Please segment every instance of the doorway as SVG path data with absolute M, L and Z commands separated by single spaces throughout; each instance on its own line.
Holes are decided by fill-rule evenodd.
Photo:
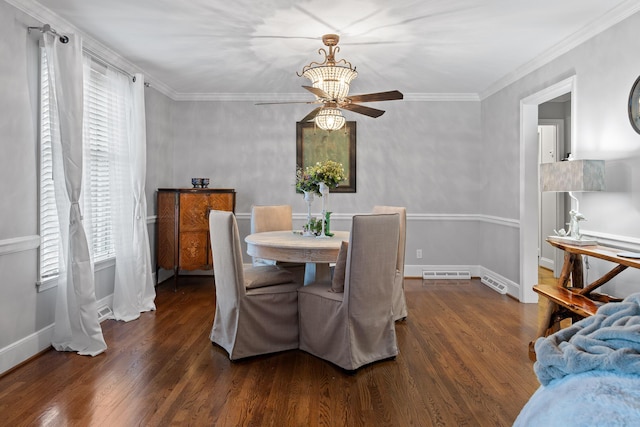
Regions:
M 560 161 L 567 158 L 569 152 L 565 145 L 565 120 L 570 123 L 570 116 L 565 112 L 570 112 L 570 95 L 560 97 L 539 106 L 538 138 L 539 156 L 539 164 Z M 559 277 L 563 260 L 563 253 L 546 242 L 547 237 L 555 234 L 556 230 L 565 228 L 567 213 L 565 207 L 565 194 L 558 192 L 539 192 L 539 222 L 538 257 L 539 267 L 550 271 L 555 278 Z M 561 117 L 566 115 L 566 118 L 541 118 L 544 117 Z
M 519 301 L 527 303 L 534 303 L 538 300 L 537 295 L 531 287 L 538 282 L 540 228 L 539 197 L 539 153 L 538 136 L 539 106 L 562 95 L 570 94 L 572 100 L 576 100 L 576 77 L 573 76 L 521 100 L 520 105 L 520 115 L 521 119 L 520 134 L 520 250 L 519 258 L 520 264 L 520 276 Z M 575 123 L 576 117 L 575 102 L 571 102 L 570 111 L 570 123 Z M 569 140 L 572 147 L 574 139 L 575 126 L 569 125 Z

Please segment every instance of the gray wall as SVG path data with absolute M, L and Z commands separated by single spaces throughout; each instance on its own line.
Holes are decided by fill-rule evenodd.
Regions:
M 583 234 L 590 233 L 604 243 L 637 250 L 640 242 L 639 178 L 640 164 L 640 136 L 631 129 L 627 116 L 627 99 L 631 86 L 640 73 L 640 55 L 631 54 L 638 49 L 633 39 L 640 24 L 640 13 L 630 17 L 482 101 L 483 144 L 487 183 L 482 200 L 482 213 L 520 219 L 520 197 L 520 100 L 540 91 L 571 76 L 576 75 L 577 94 L 574 99 L 574 130 L 573 153 L 578 158 L 606 160 L 606 191 L 601 193 L 584 193 L 580 195 L 580 209 L 589 221 L 582 225 Z M 518 280 L 520 244 L 518 235 L 503 234 L 501 227 L 486 223 L 482 226 L 481 264 L 514 280 Z M 604 291 L 624 295 L 637 290 L 638 272 L 626 271 L 608 285 Z M 591 259 L 590 281 L 600 276 L 612 266 Z M 491 249 L 503 246 L 512 249 L 500 251 L 500 259 Z
M 480 136 L 480 102 L 385 102 L 386 114 L 379 118 L 349 117 L 357 120 L 357 193 L 331 193 L 330 199 L 334 228 L 348 230 L 351 214 L 370 212 L 374 204 L 407 206 L 408 216 L 430 214 L 429 218 L 410 220 L 408 225 L 407 264 L 477 264 L 476 218 L 462 223 L 454 215 L 474 215 L 480 202 L 480 164 L 477 160 L 482 152 Z M 304 116 L 307 111 L 299 107 L 285 106 L 257 106 L 247 102 L 183 102 L 174 103 L 173 121 L 176 134 L 173 157 L 174 185 L 188 187 L 192 176 L 211 177 L 211 187 L 235 188 L 237 192 L 237 212 L 241 233 L 247 233 L 251 204 L 291 204 L 296 217 L 306 216 L 306 206 L 301 196 L 295 193 L 294 184 L 296 161 L 296 131 L 295 118 Z M 415 259 L 416 248 L 423 248 L 423 259 Z M 319 200 L 312 207 L 316 214 L 322 208 Z
M 39 294 L 35 292 L 37 258 L 35 249 L 23 250 L 9 243 L 16 239 L 35 240 L 37 245 L 37 182 L 36 167 L 37 163 L 35 138 L 37 121 L 36 93 L 32 90 L 37 74 L 33 69 L 37 61 L 37 46 L 27 38 L 25 23 L 27 18 L 5 3 L 0 1 L 0 91 L 0 144 L 2 148 L 0 158 L 0 186 L 3 196 L 0 202 L 0 240 L 4 243 L 3 250 L 8 252 L 0 256 L 0 349 L 1 349 L 52 323 L 53 305 L 55 296 L 52 292 Z M 22 360 L 9 352 L 0 366 L 0 372 Z
M 590 220 L 584 227 L 611 239 L 640 241 L 638 184 L 640 137 L 631 130 L 626 115 L 626 95 L 640 71 L 640 56 L 632 55 L 636 30 L 640 25 L 639 13 L 480 102 L 394 101 L 378 105 L 388 112 L 378 119 L 348 116 L 358 121 L 357 146 L 357 194 L 331 194 L 335 229 L 348 229 L 351 214 L 369 212 L 374 204 L 406 205 L 408 211 L 407 274 L 419 275 L 423 267 L 472 269 L 474 274 L 489 272 L 515 286 L 519 279 L 520 156 L 519 137 L 519 100 L 569 76 L 578 75 L 575 154 L 579 157 L 607 159 L 607 193 L 583 195 L 581 209 Z M 148 154 L 147 194 L 150 235 L 154 249 L 155 191 L 158 187 L 189 187 L 191 176 L 211 177 L 211 187 L 232 187 L 238 191 L 237 210 L 242 235 L 247 232 L 251 204 L 291 203 L 298 224 L 306 214 L 306 206 L 293 189 L 295 165 L 295 120 L 308 112 L 299 106 L 256 106 L 248 102 L 198 102 L 172 100 L 151 87 L 146 89 Z M 48 346 L 56 289 L 38 293 L 35 286 L 37 267 L 37 74 L 36 37 L 27 35 L 26 26 L 39 24 L 6 3 L 0 1 L 0 142 L 0 186 L 3 196 L 0 207 L 0 373 Z M 97 298 L 107 301 L 112 292 L 113 266 L 97 271 Z M 415 249 L 423 249 L 423 259 L 415 259 Z M 314 210 L 319 212 L 320 202 L 314 202 Z M 614 284 L 625 292 L 625 283 Z
M 54 311 L 57 289 L 53 288 L 38 292 L 36 285 L 38 268 L 38 142 L 37 137 L 38 115 L 38 70 L 39 64 L 37 34 L 27 34 L 27 27 L 41 24 L 4 1 L 0 1 L 0 148 L 0 190 L 3 195 L 0 206 L 0 374 L 49 346 L 54 318 Z M 172 163 L 173 137 L 170 124 L 171 100 L 152 89 L 146 89 L 147 119 L 149 126 L 148 187 L 172 185 Z M 114 269 L 112 264 L 96 265 L 96 298 L 103 303 L 110 303 L 113 292 Z M 147 192 L 150 236 L 154 248 L 153 217 L 155 210 L 155 194 L 153 190 Z
M 475 213 L 479 202 L 477 178 L 479 166 L 476 160 L 481 152 L 479 102 L 405 102 L 379 104 L 388 111 L 378 119 L 352 115 L 348 118 L 357 120 L 357 193 L 331 193 L 331 209 L 337 213 L 369 212 L 374 203 L 405 205 L 410 213 Z M 306 212 L 305 204 L 294 189 L 296 153 L 296 118 L 305 114 L 307 110 L 289 106 L 257 106 L 248 102 L 195 102 L 175 102 L 173 120 L 176 136 L 173 156 L 175 185 L 190 186 L 190 177 L 203 176 L 211 178 L 211 187 L 233 188 L 237 190 L 237 213 L 249 213 L 252 204 L 289 203 L 299 213 Z
M 149 237 L 151 249 L 151 258 L 154 265 L 156 257 L 155 214 L 157 210 L 155 189 L 171 187 L 174 185 L 174 164 L 173 160 L 174 154 L 175 126 L 171 124 L 172 108 L 172 100 L 151 87 L 147 87 L 145 91 L 145 102 L 147 129 L 147 173 L 145 185 L 147 198 L 147 206 L 149 222 Z

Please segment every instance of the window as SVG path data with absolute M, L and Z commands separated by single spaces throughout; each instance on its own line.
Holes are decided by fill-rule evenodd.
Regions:
M 126 134 L 126 118 L 125 99 L 111 83 L 113 72 L 94 60 L 84 58 L 91 63 L 84 81 L 84 157 L 85 178 L 83 182 L 83 201 L 82 212 L 93 259 L 95 263 L 112 259 L 115 255 L 113 230 L 111 177 L 114 166 L 113 157 L 114 151 Z M 40 183 L 40 233 L 41 237 L 40 256 L 40 284 L 58 275 L 59 230 L 57 210 L 55 200 L 53 176 L 52 133 L 56 131 L 56 124 L 51 114 L 46 51 L 42 47 L 41 52 Z
M 88 150 L 85 149 L 85 165 L 88 165 L 90 174 L 85 192 L 90 197 L 85 197 L 85 210 L 90 218 L 91 236 L 91 245 L 94 262 L 102 261 L 115 256 L 111 207 L 110 177 L 111 171 L 110 157 L 113 144 L 118 136 L 119 125 L 126 120 L 123 108 L 118 109 L 122 104 L 117 95 L 109 90 L 110 85 L 104 69 L 100 70 L 97 63 L 90 68 L 89 78 L 85 80 L 84 93 L 85 145 L 88 145 Z M 114 124 L 114 112 L 121 113 L 123 117 L 117 117 Z
M 58 268 L 59 225 L 54 193 L 52 151 L 52 143 L 51 136 L 58 123 L 53 122 L 50 113 L 50 98 L 47 63 L 45 49 L 41 48 L 40 108 L 40 173 L 39 210 L 41 243 L 40 250 L 40 283 L 57 276 Z

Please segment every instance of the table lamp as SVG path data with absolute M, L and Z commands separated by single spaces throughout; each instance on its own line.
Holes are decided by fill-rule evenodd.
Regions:
M 603 160 L 570 160 L 540 164 L 540 189 L 544 192 L 568 192 L 570 197 L 575 201 L 575 208 L 570 211 L 570 221 L 568 230 L 553 230 L 557 234 L 548 238 L 558 241 L 581 246 L 598 244 L 594 239 L 585 239 L 581 234 L 579 228 L 579 222 L 586 219 L 579 211 L 579 201 L 573 194 L 574 192 L 597 191 L 604 191 L 605 169 Z

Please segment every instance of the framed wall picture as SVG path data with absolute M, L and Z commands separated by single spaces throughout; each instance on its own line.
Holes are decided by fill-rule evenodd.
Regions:
M 628 114 L 630 122 L 633 128 L 636 132 L 640 134 L 640 77 L 634 82 L 629 96 L 628 107 Z
M 318 128 L 314 122 L 296 122 L 296 141 L 297 167 L 305 168 L 326 160 L 333 160 L 343 165 L 347 179 L 331 190 L 332 193 L 356 193 L 356 121 L 347 121 L 343 129 L 332 131 L 328 131 Z

